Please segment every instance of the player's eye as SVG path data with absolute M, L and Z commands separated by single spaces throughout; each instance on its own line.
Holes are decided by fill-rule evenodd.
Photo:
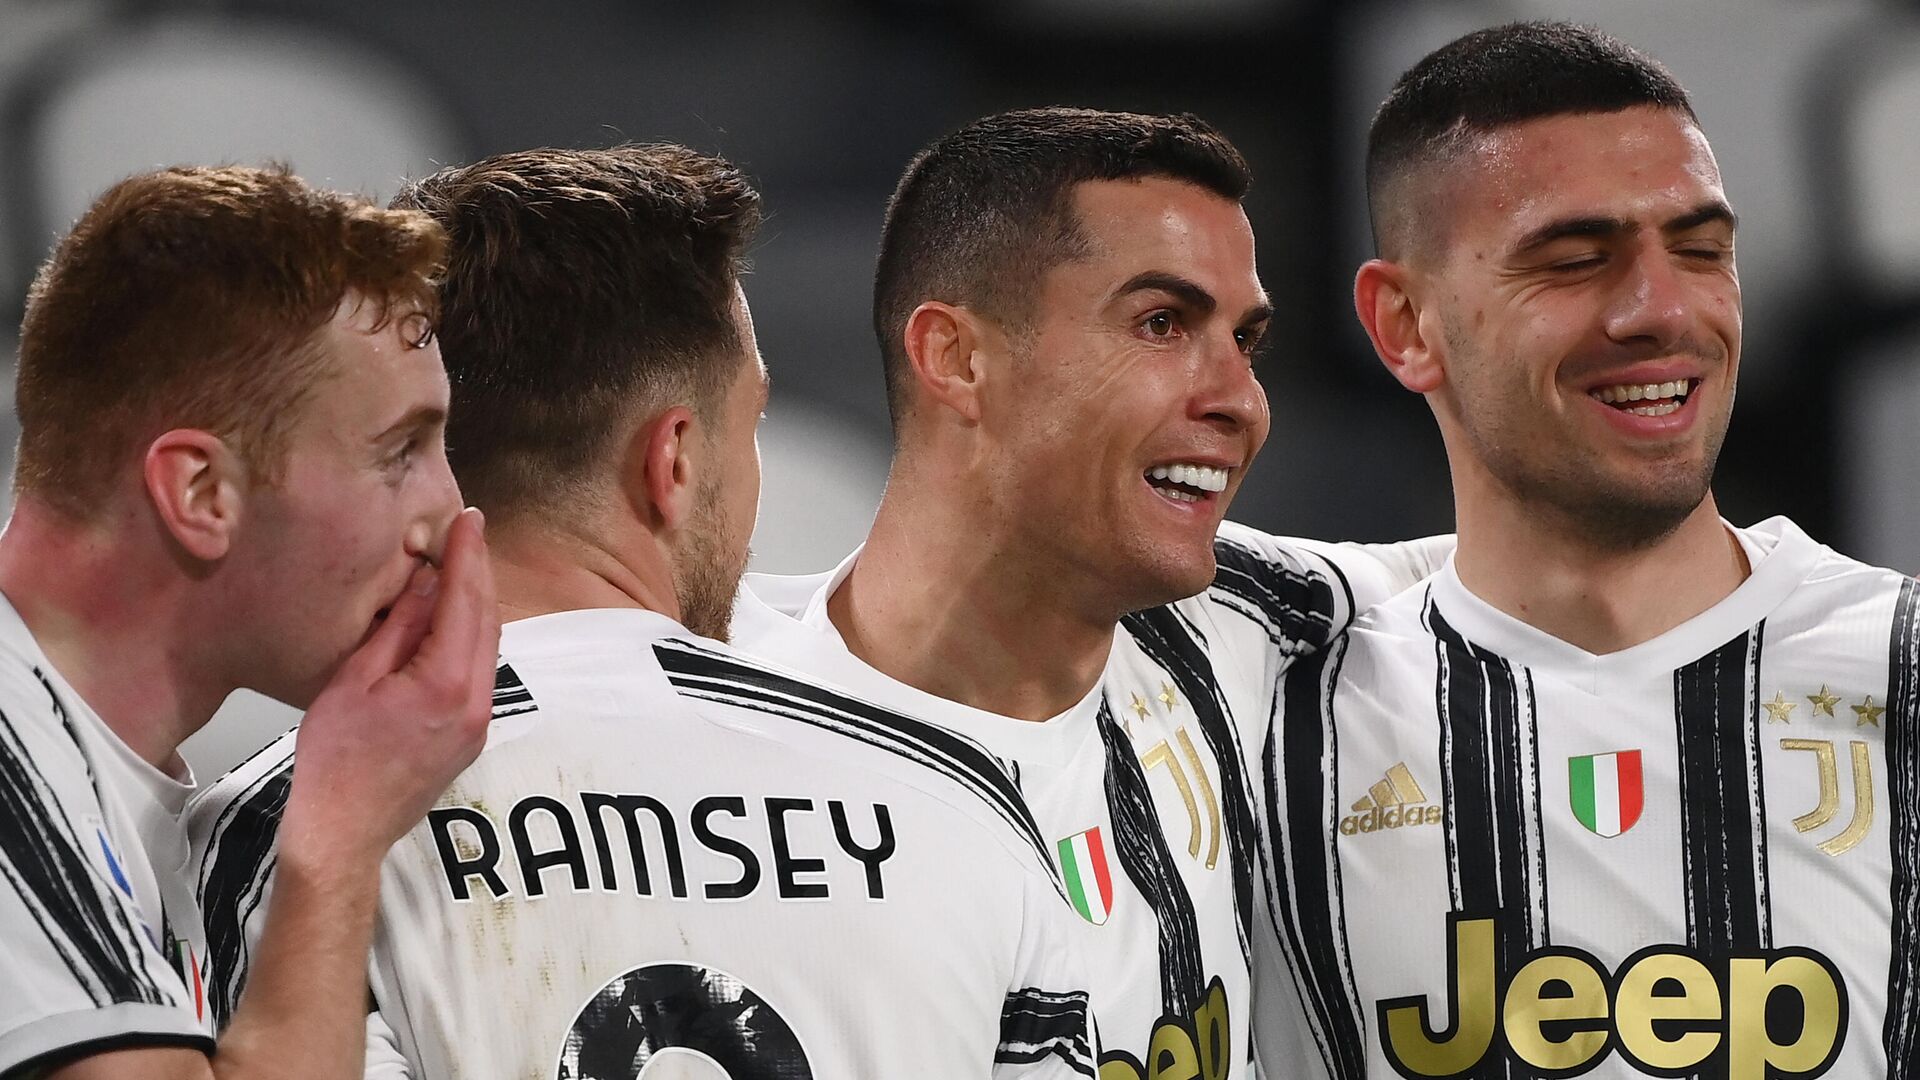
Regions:
M 402 339 L 411 349 L 422 349 L 431 344 L 436 338 L 436 329 L 431 320 L 422 312 L 414 312 L 404 317 L 400 330 Z
M 1255 357 L 1259 351 L 1265 337 L 1265 327 L 1245 328 L 1235 331 L 1235 340 L 1241 352 L 1250 358 Z
M 1150 338 L 1164 338 L 1172 336 L 1178 328 L 1178 322 L 1174 312 L 1162 310 L 1149 314 L 1142 323 L 1142 327 Z
M 388 470 L 395 473 L 403 472 L 412 465 L 421 444 L 421 436 L 416 434 L 411 436 L 393 453 L 383 463 Z

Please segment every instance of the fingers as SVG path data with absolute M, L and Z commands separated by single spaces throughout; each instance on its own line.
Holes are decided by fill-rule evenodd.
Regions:
M 354 679 L 365 685 L 402 667 L 417 651 L 432 625 L 442 571 L 422 563 L 414 570 L 405 588 L 389 609 L 387 617 L 366 642 L 349 657 L 342 669 L 341 676 Z
M 438 682 L 439 678 L 456 679 L 476 685 L 483 681 L 490 696 L 497 651 L 499 629 L 493 579 L 483 534 L 484 518 L 476 508 L 463 510 L 449 530 L 441 572 L 439 594 L 429 629 L 408 667 L 423 678 Z

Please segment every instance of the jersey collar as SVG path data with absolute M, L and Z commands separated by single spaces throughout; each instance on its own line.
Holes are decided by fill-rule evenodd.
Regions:
M 1594 654 L 1551 635 L 1491 606 L 1463 586 L 1451 555 L 1432 581 L 1430 595 L 1434 607 L 1465 639 L 1524 666 L 1647 674 L 1687 665 L 1742 634 L 1771 613 L 1806 577 L 1825 549 L 1784 516 L 1776 516 L 1744 530 L 1723 522 L 1745 548 L 1753 570 L 1744 582 L 1716 605 L 1653 639 L 1614 653 Z

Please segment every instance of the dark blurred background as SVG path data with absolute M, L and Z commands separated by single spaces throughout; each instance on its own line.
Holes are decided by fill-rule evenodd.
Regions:
M 402 178 L 499 150 L 668 139 L 734 158 L 757 179 L 771 212 L 747 287 L 777 391 L 763 443 L 769 480 L 756 547 L 761 568 L 804 571 L 831 565 L 862 536 L 886 470 L 886 414 L 867 314 L 870 271 L 884 201 L 907 158 L 926 141 L 986 111 L 1048 103 L 1201 114 L 1233 136 L 1257 170 L 1250 201 L 1263 277 L 1279 311 L 1264 377 L 1274 407 L 1274 432 L 1234 508 L 1237 519 L 1289 534 L 1382 541 L 1451 527 L 1444 456 L 1424 405 L 1383 374 L 1352 319 L 1348 286 L 1366 247 L 1358 175 L 1366 119 L 1395 76 L 1427 50 L 1470 29 L 1517 18 L 1573 18 L 1607 28 L 1666 62 L 1692 93 L 1742 220 L 1738 250 L 1748 319 L 1740 401 L 1716 485 L 1726 514 L 1741 525 L 1782 512 L 1844 552 L 1920 571 L 1920 442 L 1909 433 L 1920 404 L 1920 2 L 1882 0 L 1472 0 L 981 0 L 873 0 L 775 5 L 718 0 L 678 5 L 591 0 L 170 0 L 0 0 L 0 324 L 14 328 L 34 264 L 95 192 L 132 170 L 181 161 L 285 159 L 309 179 L 385 198 Z

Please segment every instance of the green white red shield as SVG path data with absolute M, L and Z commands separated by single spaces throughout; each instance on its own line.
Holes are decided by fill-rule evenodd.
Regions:
M 1586 828 L 1602 837 L 1615 837 L 1632 828 L 1641 816 L 1644 803 L 1640 750 L 1635 749 L 1569 758 L 1570 800 L 1575 817 Z
M 1057 841 L 1057 851 L 1069 897 L 1076 911 L 1089 922 L 1099 926 L 1107 921 L 1113 905 L 1113 876 L 1105 843 L 1098 826 Z

